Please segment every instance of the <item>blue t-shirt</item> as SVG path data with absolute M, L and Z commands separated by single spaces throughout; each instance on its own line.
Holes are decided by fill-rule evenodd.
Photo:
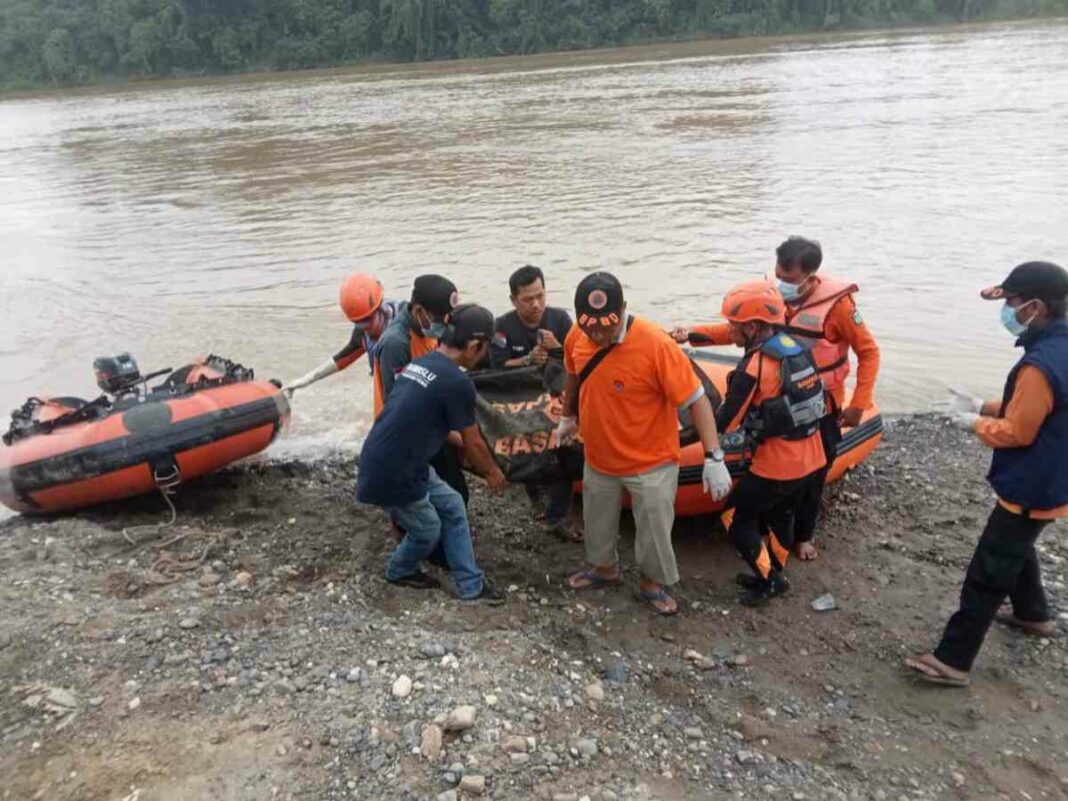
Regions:
M 470 379 L 447 356 L 435 351 L 411 362 L 398 376 L 382 410 L 364 444 L 360 456 L 357 491 L 358 501 L 385 507 L 402 506 L 423 498 L 427 494 L 429 462 L 442 447 L 450 431 L 464 429 L 474 424 L 476 392 Z

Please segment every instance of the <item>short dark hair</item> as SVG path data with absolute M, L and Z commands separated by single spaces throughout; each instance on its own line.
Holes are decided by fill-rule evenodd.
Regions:
M 799 266 L 806 273 L 815 273 L 822 264 L 822 250 L 818 241 L 808 239 L 798 236 L 791 236 L 777 247 L 776 254 L 778 264 L 787 268 L 793 268 Z
M 518 295 L 521 288 L 540 280 L 544 289 L 545 281 L 543 272 L 539 267 L 532 265 L 525 265 L 517 270 L 510 276 L 509 281 L 510 292 L 512 297 Z
M 1061 319 L 1065 319 L 1068 314 L 1068 298 L 1059 298 L 1061 299 L 1045 300 L 1043 302 L 1046 306 L 1048 318 L 1056 320 Z

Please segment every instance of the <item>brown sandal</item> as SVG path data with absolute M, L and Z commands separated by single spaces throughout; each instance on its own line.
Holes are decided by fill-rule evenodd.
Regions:
M 965 687 L 969 685 L 970 679 L 966 672 L 957 670 L 941 662 L 931 652 L 917 657 L 906 658 L 905 663 L 906 667 L 915 672 L 916 677 L 929 683 L 942 686 Z

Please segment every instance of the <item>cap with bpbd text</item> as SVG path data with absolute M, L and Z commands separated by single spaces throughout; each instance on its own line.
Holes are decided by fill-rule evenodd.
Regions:
M 999 285 L 982 290 L 981 295 L 986 300 L 997 300 L 1012 296 L 1020 297 L 1026 300 L 1061 300 L 1068 296 L 1068 271 L 1051 262 L 1034 261 L 1021 264 L 1014 268 L 1003 282 Z
M 411 300 L 413 304 L 420 305 L 433 314 L 445 315 L 459 305 L 459 296 L 455 285 L 448 279 L 442 276 L 434 274 L 428 274 L 417 277 L 414 282 Z
M 587 275 L 578 285 L 575 296 L 576 321 L 580 326 L 587 327 L 601 326 L 606 327 L 614 325 L 620 322 L 624 304 L 623 289 L 618 279 L 609 272 L 599 271 Z

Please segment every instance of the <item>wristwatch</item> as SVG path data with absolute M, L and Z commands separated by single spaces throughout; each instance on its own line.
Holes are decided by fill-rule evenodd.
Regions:
M 523 359 L 523 366 L 530 366 L 533 362 L 533 352 L 528 352 Z
M 725 457 L 724 451 L 721 449 L 717 449 L 704 452 L 704 457 L 715 462 L 723 462 Z

